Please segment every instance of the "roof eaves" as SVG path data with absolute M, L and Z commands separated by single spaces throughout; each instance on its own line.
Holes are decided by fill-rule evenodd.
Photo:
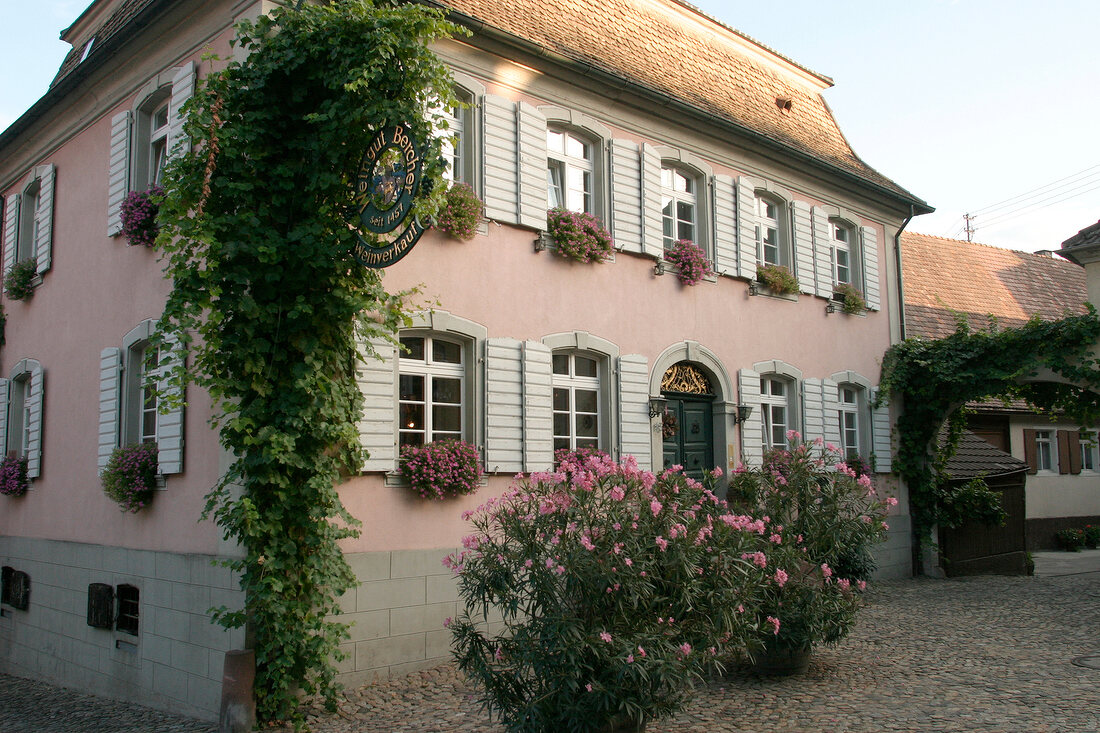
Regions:
M 0 151 L 7 147 L 11 142 L 55 106 L 63 102 L 64 98 L 94 71 L 102 66 L 124 46 L 133 36 L 133 32 L 149 24 L 161 13 L 174 5 L 175 0 L 153 0 L 144 7 L 108 38 L 95 45 L 86 59 L 54 83 L 42 97 L 0 134 Z

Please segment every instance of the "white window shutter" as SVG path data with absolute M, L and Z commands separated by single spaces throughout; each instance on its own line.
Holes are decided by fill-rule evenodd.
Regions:
M 101 471 L 106 465 L 114 449 L 118 447 L 120 419 L 122 349 L 112 347 L 102 350 L 100 358 L 99 425 L 98 436 L 98 466 Z
M 4 378 L 0 378 L 0 451 L 6 456 L 7 448 L 7 435 L 10 394 L 10 380 Z
M 839 447 L 842 442 L 839 413 L 840 406 L 837 383 L 830 379 L 824 379 L 823 382 L 824 436 L 825 441 Z
M 107 236 L 115 236 L 121 233 L 121 205 L 129 190 L 130 158 L 130 143 L 133 118 L 130 110 L 125 110 L 112 117 L 108 177 Z
M 872 441 L 875 460 L 875 470 L 879 473 L 892 473 L 892 447 L 890 419 L 888 402 L 884 400 L 883 404 L 877 408 L 872 408 Z M 878 392 L 877 387 L 872 393 L 870 398 L 873 402 Z
M 504 338 L 487 339 L 485 350 L 486 378 L 486 414 L 485 427 L 486 449 L 486 471 L 493 472 L 515 473 L 523 470 L 523 401 L 522 378 L 522 344 L 514 339 Z
M 741 423 L 741 435 L 742 461 L 747 465 L 758 466 L 762 463 L 763 455 L 762 443 L 763 437 L 763 423 L 760 394 L 760 373 L 750 369 L 740 369 L 738 375 L 740 404 L 749 405 L 753 408 L 750 417 L 746 421 Z
M 760 232 L 757 219 L 756 209 L 755 190 L 746 177 L 741 177 L 737 180 L 736 189 L 737 223 L 737 276 L 755 281 L 758 252 L 758 238 Z
M 864 291 L 868 310 L 879 310 L 881 306 L 880 272 L 878 261 L 877 234 L 875 228 L 863 226 L 860 231 L 861 235 L 861 244 L 860 248 L 863 258 Z
M 526 102 L 521 101 L 517 107 L 519 138 L 518 151 L 520 184 L 519 188 L 520 204 L 519 208 L 520 224 L 539 230 L 546 229 L 548 204 L 547 163 L 547 143 L 546 118 L 537 108 Z
M 168 151 L 170 156 L 176 156 L 184 154 L 190 151 L 190 141 L 184 131 L 185 118 L 182 112 L 182 106 L 193 95 L 195 83 L 195 69 L 193 61 L 188 63 L 176 69 L 172 80 L 171 95 L 169 107 Z
M 640 468 L 644 470 L 653 470 L 652 443 L 652 424 L 649 414 L 648 360 L 645 356 L 633 354 L 619 357 L 618 362 L 620 458 L 630 455 L 635 457 Z
M 552 358 L 550 348 L 538 341 L 526 341 L 523 345 L 523 453 L 524 470 L 528 472 L 551 470 L 553 463 Z
M 807 441 L 819 437 L 824 438 L 826 414 L 824 409 L 823 390 L 822 380 L 814 378 L 806 378 L 802 383 L 803 431 L 803 436 Z
M 383 338 L 373 338 L 366 344 L 360 343 L 360 361 L 357 366 L 357 382 L 363 397 L 363 414 L 358 426 L 361 445 L 369 453 L 363 464 L 363 471 L 394 471 L 397 466 L 395 410 L 397 397 L 395 372 L 397 364 L 396 349 L 393 343 Z
M 643 253 L 653 257 L 661 256 L 664 250 L 663 219 L 661 202 L 662 198 L 662 187 L 661 183 L 662 165 L 660 153 L 654 145 L 642 143 L 642 184 L 644 202 L 643 213 L 643 236 L 642 241 Z
M 40 166 L 36 170 L 36 176 L 39 181 L 39 193 L 37 210 L 34 214 L 37 227 L 37 236 L 35 244 L 36 272 L 41 275 L 50 269 L 52 258 L 52 233 L 54 201 L 55 167 L 52 163 Z
M 833 246 L 831 226 L 828 219 L 828 215 L 823 207 L 817 206 L 812 209 L 813 235 L 813 248 L 817 271 L 817 289 L 818 295 L 831 299 L 833 294 Z
M 715 267 L 718 273 L 733 276 L 738 274 L 737 249 L 737 221 L 736 214 L 737 204 L 734 182 L 731 176 L 719 174 L 714 179 L 715 245 Z
M 815 270 L 814 251 L 809 203 L 801 201 L 793 201 L 790 206 L 791 214 L 791 227 L 795 264 L 795 272 L 799 282 L 801 292 L 811 294 L 818 293 Z
M 500 222 L 513 224 L 518 223 L 519 186 L 517 148 L 518 141 L 516 111 L 512 101 L 496 95 L 485 95 L 483 104 L 484 198 L 486 217 Z
M 184 441 L 184 411 L 183 398 L 178 385 L 173 385 L 168 378 L 173 372 L 182 366 L 186 357 L 178 338 L 167 335 L 162 350 L 161 362 L 158 366 L 159 377 L 156 389 L 171 401 L 171 407 L 165 411 L 157 411 L 157 436 L 159 472 L 166 475 L 181 473 L 183 469 Z
M 4 278 L 15 263 L 17 245 L 19 212 L 21 203 L 21 195 L 17 193 L 12 195 L 7 198 L 5 209 L 3 233 L 4 234 L 3 272 L 0 281 Z
M 28 360 L 28 364 L 30 375 L 27 382 L 28 390 L 26 395 L 28 420 L 27 431 L 27 466 L 28 478 L 33 479 L 41 476 L 42 454 L 44 387 L 44 371 L 38 361 Z
M 611 139 L 611 188 L 612 204 L 611 225 L 615 246 L 622 251 L 643 254 L 644 201 L 643 196 L 641 159 L 638 145 L 632 141 L 619 139 Z

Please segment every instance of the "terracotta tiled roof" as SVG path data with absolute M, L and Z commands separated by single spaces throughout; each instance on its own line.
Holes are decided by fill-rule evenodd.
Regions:
M 742 40 L 758 47 L 757 43 L 681 3 L 662 0 L 524 0 L 515 3 L 500 0 L 442 0 L 441 4 L 571 60 L 597 68 L 612 75 L 672 97 L 836 167 L 910 200 L 921 201 L 859 159 L 845 140 L 820 92 L 753 58 L 737 47 Z M 780 110 L 776 97 L 791 99 L 791 111 Z M 696 18 L 700 22 L 685 21 L 685 13 Z
M 805 69 L 683 2 L 669 0 L 437 0 L 439 4 L 481 23 L 570 60 L 595 68 L 620 79 L 670 97 L 736 125 L 749 132 L 883 189 L 923 209 L 931 210 L 924 202 L 863 162 L 850 148 L 817 87 L 831 85 L 830 80 Z M 167 5 L 157 0 L 123 0 L 97 32 L 93 52 L 154 4 Z M 81 63 L 82 46 L 69 52 L 54 80 L 55 85 Z M 744 51 L 744 45 L 757 47 L 763 57 L 776 56 L 775 64 L 766 63 Z M 785 111 L 776 103 L 779 97 L 791 100 L 790 109 Z M 814 82 L 797 80 L 800 74 L 818 79 Z
M 89 56 L 118 33 L 131 21 L 149 6 L 158 0 L 123 0 L 116 9 L 100 27 L 93 33 L 94 41 Z M 73 47 L 63 61 L 51 84 L 52 87 L 79 65 L 83 54 L 85 43 L 81 42 Z
M 960 437 L 955 455 L 946 464 L 945 469 L 951 479 L 970 479 L 981 475 L 992 477 L 1024 472 L 1029 468 L 1026 463 L 1002 451 L 971 432 L 965 429 Z M 944 437 L 941 432 L 940 439 L 941 445 Z
M 992 314 L 1002 326 L 1020 326 L 1035 315 L 1045 319 L 1059 319 L 1068 314 L 1084 314 L 1087 295 L 1083 268 L 1063 259 L 927 235 L 905 232 L 901 236 L 903 266 L 906 328 L 908 336 L 943 337 L 955 331 L 957 312 L 966 315 L 972 328 L 979 329 L 988 326 Z

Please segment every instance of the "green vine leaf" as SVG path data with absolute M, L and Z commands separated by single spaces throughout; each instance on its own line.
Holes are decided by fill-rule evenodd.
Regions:
M 918 546 L 929 539 L 931 530 L 938 522 L 954 526 L 970 519 L 999 522 L 1000 506 L 994 506 L 990 492 L 975 484 L 960 495 L 948 490 L 943 468 L 953 453 L 965 424 L 964 406 L 969 402 L 993 399 L 1022 399 L 1044 413 L 1060 413 L 1086 427 L 1100 421 L 1100 370 L 1091 350 L 1100 335 L 1100 317 L 1090 304 L 1086 314 L 1046 322 L 1036 317 L 1019 328 L 1005 328 L 994 322 L 988 330 L 973 332 L 964 317 L 959 320 L 954 334 L 938 340 L 911 338 L 890 348 L 883 359 L 880 402 L 887 393 L 904 405 L 897 422 L 898 442 L 894 469 L 905 479 L 909 490 L 915 540 Z M 1031 381 L 1046 368 L 1058 376 L 1055 380 Z M 938 446 L 937 438 L 946 424 L 945 438 Z
M 356 427 L 363 405 L 356 382 L 357 354 L 365 338 L 393 336 L 409 320 L 405 313 L 409 292 L 387 294 L 379 272 L 361 267 L 350 255 L 358 237 L 349 226 L 358 212 L 354 186 L 362 157 L 379 128 L 399 120 L 408 124 L 425 163 L 423 192 L 412 203 L 413 215 L 434 216 L 443 198 L 441 141 L 426 110 L 455 104 L 449 72 L 428 45 L 460 31 L 437 10 L 418 5 L 352 1 L 281 8 L 238 27 L 237 45 L 248 57 L 209 74 L 184 109 L 191 150 L 167 165 L 157 245 L 173 287 L 159 324 L 162 348 L 186 348 L 191 363 L 171 375 L 174 389 L 191 380 L 212 395 L 221 444 L 236 460 L 207 497 L 205 512 L 244 553 L 229 565 L 241 573 L 245 610 L 212 609 L 213 620 L 229 628 L 246 626 L 258 660 L 255 687 L 259 723 L 288 720 L 302 728 L 298 691 L 336 702 L 335 667 L 347 627 L 330 619 L 339 613 L 338 597 L 356 582 L 337 542 L 358 535 L 360 523 L 343 508 L 335 487 L 343 477 L 358 471 L 364 458 Z

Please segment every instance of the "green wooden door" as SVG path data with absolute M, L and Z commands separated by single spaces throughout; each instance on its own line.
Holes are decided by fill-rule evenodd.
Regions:
M 675 428 L 667 430 L 663 445 L 664 468 L 679 464 L 683 466 L 685 474 L 697 480 L 702 481 L 704 473 L 714 468 L 713 433 L 713 410 L 711 398 L 666 394 L 668 412 L 675 421 Z

